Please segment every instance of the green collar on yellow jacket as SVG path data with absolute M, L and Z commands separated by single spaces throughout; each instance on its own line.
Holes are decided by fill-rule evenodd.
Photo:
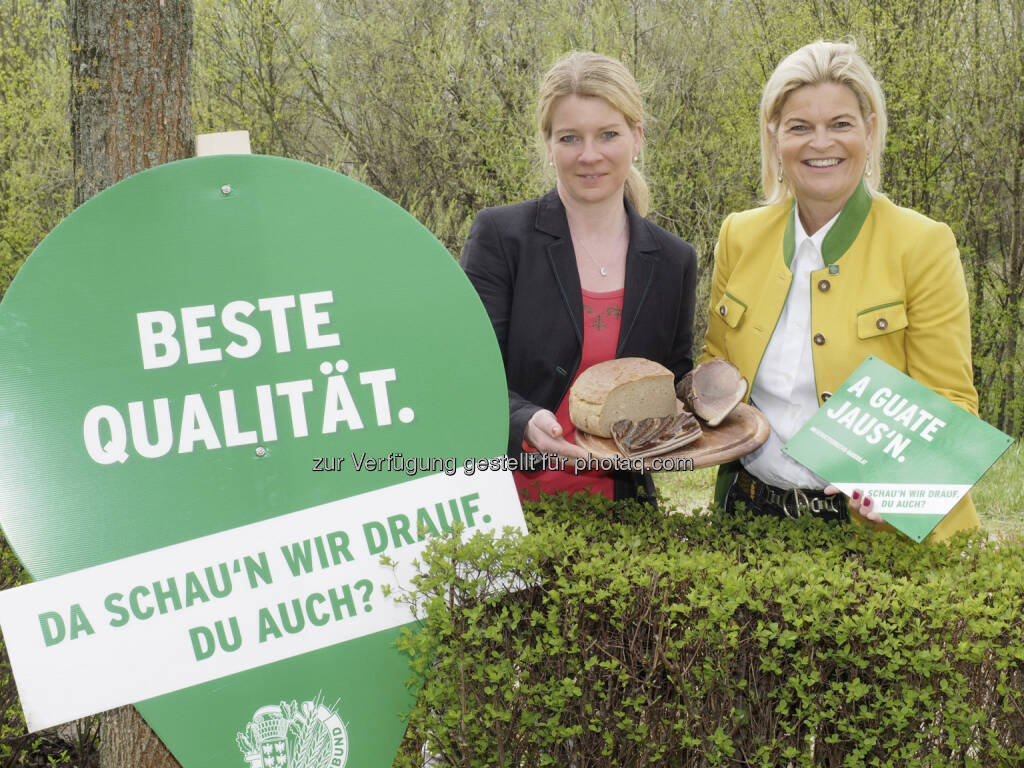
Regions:
M 836 221 L 824 238 L 822 245 L 823 264 L 831 265 L 841 257 L 854 242 L 869 212 L 872 202 L 871 194 L 862 180 L 840 213 Z M 786 266 L 791 267 L 795 246 L 795 200 L 791 207 L 784 235 L 784 257 Z

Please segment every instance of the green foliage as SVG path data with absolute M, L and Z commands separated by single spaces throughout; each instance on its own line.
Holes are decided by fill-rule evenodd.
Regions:
M 38 242 L 71 208 L 71 166 L 66 38 L 59 3 L 0 0 L 0 299 L 18 269 Z
M 885 188 L 894 200 L 952 224 L 961 245 L 972 295 L 976 371 L 984 418 L 1014 435 L 1024 430 L 1024 392 L 1016 383 L 1024 357 L 1018 354 L 1024 292 L 1024 171 L 1024 114 L 1016 107 L 1024 97 L 1024 0 L 917 0 L 848 2 L 668 0 L 330 0 L 316 5 L 292 0 L 201 0 L 197 6 L 197 123 L 209 128 L 250 127 L 257 150 L 279 152 L 324 164 L 354 175 L 413 212 L 457 255 L 473 216 L 480 208 L 536 196 L 554 181 L 538 161 L 532 106 L 540 76 L 558 55 L 573 48 L 596 49 L 622 58 L 644 84 L 648 102 L 647 145 L 641 164 L 652 183 L 654 220 L 694 243 L 702 259 L 696 339 L 702 339 L 714 243 L 725 214 L 757 205 L 759 190 L 757 108 L 761 87 L 776 63 L 787 53 L 812 39 L 853 35 L 882 81 L 890 114 L 890 140 L 884 163 Z
M 317 43 L 312 37 L 314 20 L 311 4 L 286 0 L 195 0 L 195 66 L 193 86 L 194 119 L 197 133 L 242 129 L 249 130 L 253 153 L 270 154 L 323 163 L 330 155 L 331 145 L 318 140 L 319 126 L 311 100 L 302 76 L 303 58 Z
M 59 765 L 68 765 L 77 768 L 95 768 L 98 764 L 98 750 L 99 723 L 97 718 L 89 718 L 71 723 L 61 728 L 51 729 L 33 734 L 27 734 L 24 718 L 13 679 L 8 655 L 0 635 L 0 768 L 23 768 Z M 29 577 L 15 557 L 6 540 L 0 535 L 0 591 L 28 582 Z
M 560 497 L 529 506 L 530 537 L 439 542 L 425 557 L 424 570 L 411 597 L 424 609 L 422 625 L 400 642 L 412 659 L 420 694 L 397 766 L 419 766 L 424 749 L 441 766 L 575 765 L 580 766 L 812 766 L 1009 766 L 1024 758 L 1024 549 L 963 537 L 950 546 L 920 546 L 901 538 L 807 520 L 796 523 L 744 518 L 666 516 L 631 502 L 598 509 L 583 497 Z
M 648 96 L 647 145 L 640 162 L 652 186 L 652 219 L 694 243 L 702 260 L 696 340 L 703 336 L 714 243 L 725 214 L 756 205 L 759 195 L 757 105 L 763 83 L 780 58 L 809 40 L 853 35 L 882 82 L 890 118 L 890 139 L 883 166 L 884 187 L 894 200 L 952 225 L 960 244 L 971 294 L 975 370 L 983 418 L 1015 436 L 1024 431 L 1024 355 L 1018 354 L 1024 320 L 1024 102 L 1024 0 L 849 0 L 738 0 L 388 0 L 195 0 L 194 122 L 199 132 L 247 128 L 255 151 L 307 160 L 353 175 L 411 211 L 456 255 L 477 210 L 538 195 L 554 183 L 537 150 L 532 107 L 540 77 L 556 57 L 573 48 L 596 49 L 622 58 L 635 72 Z M 0 294 L 37 241 L 70 209 L 71 173 L 67 118 L 66 29 L 54 0 L 0 0 Z
M 1020 482 L 1024 474 L 1024 454 L 1019 441 L 1012 445 L 982 478 L 972 490 L 972 497 L 978 510 L 982 528 L 1000 537 L 1024 543 L 1024 485 Z

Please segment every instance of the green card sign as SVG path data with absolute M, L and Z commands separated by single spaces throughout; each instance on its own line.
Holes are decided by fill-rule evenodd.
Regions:
M 275 765 L 278 757 L 309 766 L 390 766 L 405 727 L 399 714 L 410 705 L 407 664 L 392 644 L 411 612 L 384 593 L 411 578 L 414 558 L 430 538 L 459 524 L 472 531 L 524 525 L 508 473 L 463 471 L 476 458 L 500 455 L 507 439 L 507 395 L 501 361 L 487 317 L 470 285 L 445 249 L 416 221 L 377 193 L 336 173 L 278 157 L 226 156 L 171 163 L 129 178 L 84 204 L 47 237 L 20 272 L 0 307 L 0 525 L 37 583 L 0 595 L 0 617 L 30 724 L 37 727 L 133 701 L 184 766 Z
M 784 447 L 785 452 L 848 494 L 858 487 L 877 502 L 882 518 L 918 542 L 924 539 L 1011 443 L 1012 439 L 879 359 L 869 356 Z

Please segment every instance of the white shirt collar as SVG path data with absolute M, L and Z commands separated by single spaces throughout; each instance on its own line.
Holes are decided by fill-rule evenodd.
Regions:
M 821 252 L 822 244 L 825 237 L 840 215 L 841 211 L 834 216 L 825 224 L 812 235 L 807 235 L 802 224 L 799 214 L 798 206 L 794 202 L 794 254 L 799 250 L 804 241 L 809 240 L 814 246 L 817 252 Z

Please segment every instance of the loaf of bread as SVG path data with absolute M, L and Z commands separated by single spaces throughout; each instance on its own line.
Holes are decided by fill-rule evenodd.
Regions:
M 577 378 L 570 391 L 570 419 L 577 428 L 596 436 L 612 437 L 612 424 L 624 419 L 636 422 L 646 418 L 657 418 L 676 415 L 677 409 L 673 372 L 658 363 L 642 358 L 622 358 L 602 362 L 587 369 Z

